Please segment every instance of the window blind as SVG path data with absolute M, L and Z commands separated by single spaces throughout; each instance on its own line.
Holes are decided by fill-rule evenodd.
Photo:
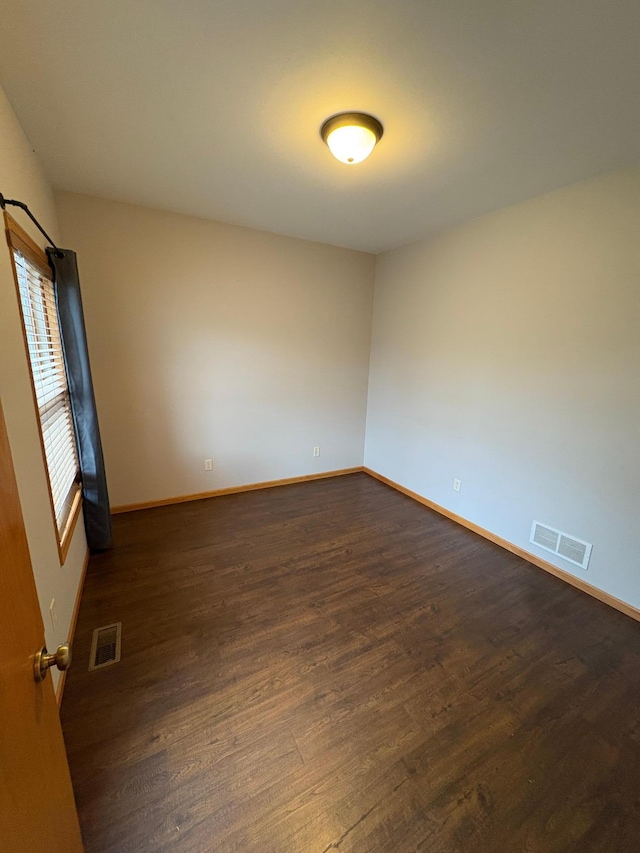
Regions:
M 40 268 L 14 247 L 13 251 L 30 360 L 51 491 L 59 537 L 63 532 L 78 488 L 79 468 L 57 311 L 52 280 L 44 275 Z

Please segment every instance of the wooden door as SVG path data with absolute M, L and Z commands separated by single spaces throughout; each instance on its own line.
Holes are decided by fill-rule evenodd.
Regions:
M 36 684 L 33 673 L 33 656 L 44 644 L 44 628 L 39 607 L 2 408 L 0 403 L 0 850 L 4 853 L 81 853 L 83 847 L 51 675 Z

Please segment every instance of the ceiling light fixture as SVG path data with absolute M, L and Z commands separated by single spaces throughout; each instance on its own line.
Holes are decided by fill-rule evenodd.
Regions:
M 361 162 L 368 157 L 383 134 L 383 128 L 380 122 L 372 116 L 364 113 L 348 112 L 332 116 L 323 123 L 320 132 L 322 138 L 329 148 L 334 157 L 344 163 L 353 164 Z

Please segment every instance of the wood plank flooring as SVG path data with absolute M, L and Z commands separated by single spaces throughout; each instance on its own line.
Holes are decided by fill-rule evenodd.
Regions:
M 457 853 L 614 853 L 640 850 L 640 625 L 363 474 L 348 476 L 116 516 L 114 550 L 91 558 L 76 634 L 75 662 L 67 680 L 62 719 L 87 853 L 332 853 Z M 122 620 L 122 662 L 101 671 L 87 672 L 92 628 Z

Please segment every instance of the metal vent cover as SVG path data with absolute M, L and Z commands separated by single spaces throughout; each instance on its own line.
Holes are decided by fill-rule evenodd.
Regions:
M 89 671 L 91 671 L 111 665 L 120 661 L 121 653 L 121 627 L 122 623 L 118 622 L 95 629 L 93 632 L 90 656 Z
M 534 520 L 531 529 L 530 542 L 587 570 L 592 548 L 591 544 Z

